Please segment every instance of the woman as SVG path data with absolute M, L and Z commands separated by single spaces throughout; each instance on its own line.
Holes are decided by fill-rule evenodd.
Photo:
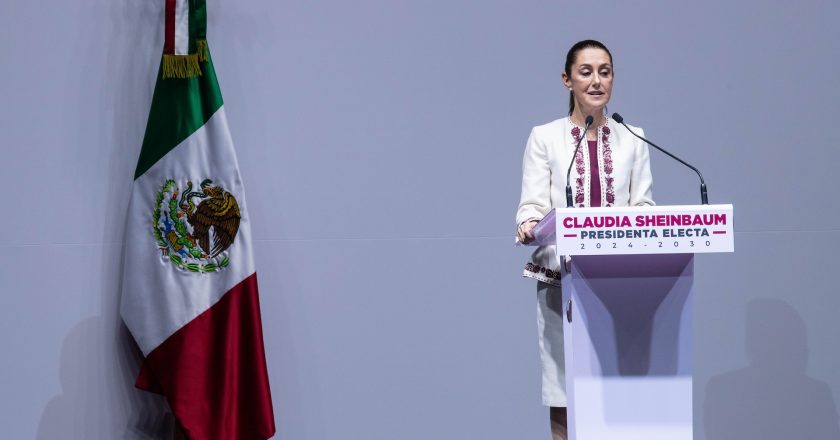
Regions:
M 526 244 L 535 240 L 531 230 L 536 223 L 553 208 L 566 206 L 565 191 L 567 171 L 579 138 L 581 142 L 571 174 L 575 207 L 654 205 L 651 195 L 652 180 L 647 145 L 605 115 L 613 84 L 613 66 L 611 53 L 601 42 L 586 39 L 573 45 L 567 54 L 562 80 L 570 92 L 568 117 L 533 128 L 524 153 L 521 199 L 516 217 L 518 241 Z M 542 364 L 542 402 L 550 408 L 551 429 L 554 440 L 567 438 L 565 376 L 562 307 L 560 279 L 567 271 L 568 257 L 557 257 L 554 246 L 540 246 L 533 254 L 531 260 L 526 266 L 523 275 L 538 280 L 538 318 L 539 342 Z M 591 115 L 595 121 L 584 134 L 584 120 Z M 642 133 L 641 129 L 633 127 L 635 132 Z

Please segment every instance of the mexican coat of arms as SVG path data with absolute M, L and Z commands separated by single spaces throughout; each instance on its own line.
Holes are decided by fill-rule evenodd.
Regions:
M 162 185 L 155 198 L 154 223 L 154 235 L 164 260 L 168 260 L 177 267 L 190 272 L 207 273 L 217 272 L 229 266 L 230 260 L 226 250 L 234 243 L 241 221 L 239 205 L 233 195 L 220 186 L 214 185 L 212 180 L 206 179 L 201 182 L 197 191 L 193 191 L 193 181 L 187 181 L 185 189 L 181 192 L 176 185 L 175 180 L 169 179 Z

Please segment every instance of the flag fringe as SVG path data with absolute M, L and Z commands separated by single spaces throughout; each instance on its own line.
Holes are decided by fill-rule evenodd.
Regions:
M 209 58 L 209 52 L 207 43 L 207 39 L 197 39 L 196 41 L 198 60 L 201 62 L 206 62 Z
M 183 55 L 163 54 L 163 78 L 188 78 L 202 75 L 200 63 L 209 61 L 209 51 L 206 39 L 196 39 L 196 53 L 192 54 Z
M 163 54 L 163 78 L 184 78 L 201 76 L 202 74 L 199 62 L 199 54 L 179 55 Z

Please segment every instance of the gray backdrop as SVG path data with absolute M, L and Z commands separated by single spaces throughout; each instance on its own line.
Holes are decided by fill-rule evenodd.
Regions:
M 209 2 L 209 37 L 247 190 L 254 231 L 270 375 L 280 439 L 548 439 L 547 412 L 540 404 L 534 284 L 518 277 L 527 252 L 512 246 L 523 147 L 530 127 L 564 115 L 567 97 L 559 78 L 566 49 L 578 39 L 597 38 L 612 48 L 616 69 L 615 95 L 609 107 L 705 171 L 712 201 L 736 206 L 736 253 L 697 257 L 695 428 L 698 439 L 837 439 L 840 357 L 835 349 L 840 328 L 835 250 L 840 246 L 836 170 L 839 163 L 834 105 L 839 99 L 837 1 L 652 1 L 634 2 L 321 0 Z M 76 439 L 160 438 L 171 423 L 160 400 L 131 387 L 139 363 L 117 314 L 124 215 L 162 46 L 162 0 L 5 2 L 0 3 L 0 131 L 2 135 L 0 243 L 1 424 L 4 438 Z M 654 152 L 655 198 L 661 205 L 699 202 L 693 174 Z

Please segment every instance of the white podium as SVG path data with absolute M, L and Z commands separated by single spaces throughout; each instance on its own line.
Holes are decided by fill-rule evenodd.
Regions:
M 567 391 L 569 401 L 569 438 L 575 440 L 689 440 L 693 438 L 692 393 L 692 341 L 693 259 L 695 253 L 734 252 L 732 205 L 704 205 L 609 208 L 556 209 L 534 229 L 539 243 L 557 243 L 559 255 L 572 255 L 570 275 L 563 277 L 562 292 L 566 318 L 564 332 Z

